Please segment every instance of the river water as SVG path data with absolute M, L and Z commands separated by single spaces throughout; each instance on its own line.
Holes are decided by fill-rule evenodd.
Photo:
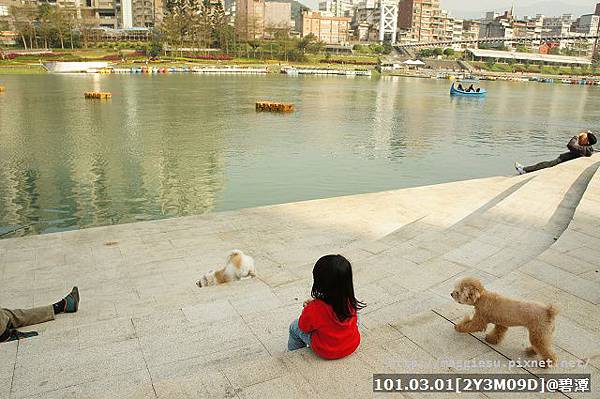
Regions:
M 600 129 L 600 88 L 530 83 L 483 82 L 489 93 L 486 99 L 449 98 L 449 81 L 396 78 L 255 76 L 207 76 L 183 75 L 0 75 L 0 84 L 7 88 L 0 96 L 0 234 L 28 224 L 29 228 L 7 237 L 163 218 L 422 185 L 496 175 L 512 175 L 514 160 L 530 163 L 552 157 L 565 150 L 566 141 L 580 129 Z M 253 106 L 256 100 L 295 102 L 297 111 L 291 114 L 256 113 Z M 85 100 L 82 92 L 91 90 L 110 91 L 114 95 L 109 101 Z

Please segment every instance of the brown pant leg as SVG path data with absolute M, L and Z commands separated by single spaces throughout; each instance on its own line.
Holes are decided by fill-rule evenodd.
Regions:
M 3 314 L 0 318 L 0 320 L 4 320 L 8 317 L 8 325 L 4 328 L 16 328 L 33 325 L 49 321 L 54 320 L 54 313 L 52 305 L 28 309 L 17 309 L 13 310 L 5 309 L 0 309 Z M 0 330 L 3 328 L 0 324 Z

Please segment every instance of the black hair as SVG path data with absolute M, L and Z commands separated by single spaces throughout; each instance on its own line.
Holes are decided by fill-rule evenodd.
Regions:
M 588 143 L 590 145 L 595 145 L 597 143 L 597 139 L 595 135 L 592 133 L 587 133 Z
M 351 263 L 345 257 L 339 255 L 327 255 L 320 258 L 316 263 L 313 269 L 313 283 L 311 294 L 313 298 L 322 300 L 333 308 L 338 320 L 344 321 L 351 317 L 353 312 L 364 308 L 366 304 L 357 300 L 354 293 Z

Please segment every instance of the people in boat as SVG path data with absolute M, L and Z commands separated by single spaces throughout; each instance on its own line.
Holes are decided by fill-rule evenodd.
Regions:
M 474 86 L 472 83 L 467 90 L 467 92 L 473 92 L 475 91 Z
M 555 160 L 541 162 L 531 166 L 524 166 L 517 162 L 515 162 L 515 168 L 519 174 L 523 174 L 536 171 L 542 169 L 552 167 L 564 162 L 581 157 L 590 157 L 594 151 L 593 147 L 591 147 L 597 143 L 597 137 L 589 130 L 571 138 L 567 145 L 569 151 L 559 155 Z
M 461 83 L 459 83 L 457 87 L 458 90 L 460 91 L 464 91 L 464 89 Z

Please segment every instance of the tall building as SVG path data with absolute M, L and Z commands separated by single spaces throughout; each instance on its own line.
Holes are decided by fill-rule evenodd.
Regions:
M 319 2 L 319 11 L 325 12 L 337 17 L 351 17 L 355 5 L 352 0 L 326 0 Z
M 306 11 L 302 14 L 301 33 L 303 37 L 312 34 L 318 38 L 321 41 L 327 44 L 344 44 L 348 43 L 349 39 L 350 26 L 351 18 L 330 16 L 325 15 L 319 12 L 311 11 Z
M 400 32 L 400 40 L 407 42 L 424 42 L 433 41 L 434 33 L 434 28 L 433 21 L 434 15 L 440 12 L 439 0 L 402 0 L 399 2 L 398 15 L 398 28 Z
M 153 27 L 161 22 L 163 15 L 163 0 L 55 0 L 51 1 L 41 0 L 0 0 L 0 19 L 2 19 L 2 15 L 10 13 L 10 6 L 22 6 L 35 5 L 46 3 L 59 6 L 66 10 L 73 11 L 84 27 L 89 28 L 100 28 L 123 29 L 135 27 Z
M 456 20 L 451 17 L 447 11 L 441 9 L 439 0 L 400 0 L 398 7 L 398 19 L 399 41 L 404 42 L 452 41 L 451 40 L 462 38 L 462 20 Z
M 589 14 L 583 15 L 578 19 L 576 30 L 577 33 L 584 34 L 594 35 L 598 32 L 598 28 L 600 23 L 600 16 L 595 14 Z
M 574 21 L 573 14 L 565 14 L 560 17 L 546 17 L 543 19 L 542 36 L 568 36 Z
M 463 20 L 463 39 L 468 40 L 475 40 L 479 38 L 479 34 L 480 30 L 481 22 L 477 20 Z M 464 46 L 468 48 L 470 47 L 477 48 L 477 43 L 472 44 L 468 44 Z
M 291 3 L 277 2 L 266 2 L 263 0 L 239 0 L 236 5 L 236 17 L 235 24 L 237 33 L 240 39 L 245 40 L 249 40 L 273 37 L 277 31 L 289 31 L 292 25 L 291 20 Z
M 113 0 L 82 0 L 80 4 L 81 13 L 81 17 L 85 25 L 92 27 L 115 28 L 119 26 L 116 14 L 115 3 Z
M 361 0 L 356 7 L 351 23 L 351 27 L 356 37 L 360 41 L 378 41 L 378 29 L 380 16 L 378 11 L 379 3 L 374 0 Z
M 263 37 L 268 38 L 273 38 L 277 32 L 288 32 L 292 29 L 291 14 L 291 3 L 283 2 L 266 2 L 264 10 L 264 33 Z
M 486 17 L 481 22 L 479 34 L 479 38 L 500 38 L 509 39 L 514 37 L 513 27 L 514 19 L 512 10 L 508 10 L 502 16 L 494 12 L 490 12 L 486 13 Z M 501 43 L 496 44 L 499 46 L 503 44 L 507 46 L 512 45 L 509 42 Z
M 264 21 L 264 0 L 238 0 L 236 3 L 236 18 L 235 22 L 236 32 L 240 39 L 245 40 L 249 40 L 261 38 L 264 32 L 262 28 Z
M 452 36 L 452 40 L 456 41 L 457 40 L 462 40 L 464 36 L 464 32 L 463 30 L 464 24 L 464 20 L 462 19 L 454 18 L 456 19 L 452 19 L 453 25 Z

